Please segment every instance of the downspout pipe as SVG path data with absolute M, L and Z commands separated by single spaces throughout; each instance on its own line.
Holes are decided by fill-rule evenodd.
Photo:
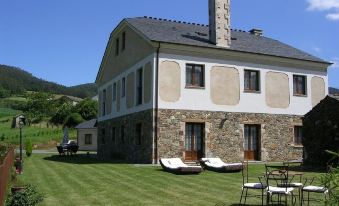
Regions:
M 159 104 L 159 56 L 161 45 L 160 41 L 159 43 L 158 41 L 158 46 L 156 52 L 156 56 L 155 75 L 155 99 L 154 118 L 153 120 L 154 124 L 154 128 L 153 153 L 153 164 L 158 164 L 158 122 Z

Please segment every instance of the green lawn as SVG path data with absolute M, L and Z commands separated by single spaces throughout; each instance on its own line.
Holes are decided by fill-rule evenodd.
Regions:
M 154 166 L 141 166 L 99 161 L 94 157 L 88 157 L 79 155 L 75 157 L 62 157 L 51 155 L 39 155 L 35 154 L 30 158 L 25 160 L 24 168 L 24 175 L 20 177 L 23 182 L 35 184 L 46 196 L 42 205 L 65 205 L 69 206 L 76 205 L 143 205 L 147 206 L 176 205 L 199 205 L 203 206 L 212 205 L 237 205 L 240 196 L 242 180 L 241 173 L 223 174 L 212 172 L 204 172 L 199 175 L 188 175 L 182 176 L 163 172 L 160 167 Z M 257 177 L 261 175 L 264 170 L 264 165 L 250 165 L 251 181 L 257 181 Z M 247 203 L 257 204 L 260 202 L 255 199 L 249 199 Z M 319 173 L 307 173 L 307 176 L 319 175 Z
M 23 130 L 23 134 L 24 138 L 31 138 L 34 145 L 37 145 L 43 148 L 48 147 L 55 146 L 55 144 L 61 142 L 63 136 L 63 132 L 62 127 L 50 127 L 52 126 L 47 127 L 46 123 L 39 124 L 30 126 L 25 126 Z M 11 129 L 12 118 L 16 115 L 20 113 L 20 111 L 10 109 L 6 108 L 0 108 L 0 144 L 2 139 L 4 139 L 4 142 L 14 144 L 19 144 L 19 129 Z M 72 128 L 69 132 L 70 139 L 76 139 L 76 130 Z

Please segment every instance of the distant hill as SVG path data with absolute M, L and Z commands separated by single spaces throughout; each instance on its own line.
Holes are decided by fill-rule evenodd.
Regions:
M 0 89 L 9 91 L 11 95 L 20 94 L 24 93 L 26 91 L 37 91 L 48 92 L 56 94 L 62 94 L 69 95 L 81 98 L 90 98 L 96 95 L 97 91 L 97 86 L 93 83 L 85 84 L 76 86 L 68 87 L 55 83 L 40 79 L 34 76 L 30 73 L 23 70 L 19 68 L 11 66 L 3 65 L 0 64 Z
M 330 87 L 329 89 L 329 93 L 332 94 L 339 94 L 339 89 L 334 88 Z

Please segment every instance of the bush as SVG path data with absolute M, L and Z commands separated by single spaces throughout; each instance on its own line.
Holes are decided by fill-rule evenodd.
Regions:
M 6 206 L 34 206 L 42 202 L 44 198 L 42 194 L 38 192 L 36 187 L 32 185 L 26 185 L 25 190 L 26 191 L 21 192 L 17 192 L 13 194 L 9 194 L 6 200 Z
M 69 115 L 66 119 L 64 126 L 66 126 L 70 128 L 72 128 L 83 122 L 84 120 L 80 114 L 76 113 L 73 113 Z
M 335 161 L 334 166 L 329 172 L 328 174 L 322 176 L 322 182 L 329 190 L 329 198 L 330 199 L 326 200 L 326 205 L 336 206 L 339 205 L 339 169 L 338 162 Z M 325 151 L 329 154 L 333 156 L 333 160 L 338 160 L 339 156 L 339 151 L 338 153 L 327 151 Z
M 31 138 L 27 138 L 25 144 L 26 153 L 27 157 L 30 157 L 32 154 L 32 142 Z

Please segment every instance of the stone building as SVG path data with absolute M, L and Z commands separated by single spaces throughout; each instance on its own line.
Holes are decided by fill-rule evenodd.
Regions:
M 253 29 L 248 32 L 237 30 L 230 30 L 230 0 L 209 0 L 210 26 L 200 24 L 146 17 L 123 19 L 111 34 L 96 80 L 99 96 L 98 141 L 98 155 L 105 157 L 119 157 L 131 162 L 156 163 L 160 158 L 171 157 L 179 157 L 189 162 L 204 157 L 219 157 L 228 162 L 243 160 L 275 161 L 301 158 L 303 148 L 301 144 L 302 132 L 302 117 L 324 98 L 328 93 L 328 82 L 327 71 L 330 63 L 285 44 L 264 36 L 261 29 Z
M 333 151 L 338 151 L 339 147 L 339 96 L 328 96 L 323 100 L 315 107 L 308 113 L 305 116 L 303 120 L 304 129 L 304 133 L 303 142 L 305 154 L 304 163 L 308 165 L 326 166 L 332 158 L 332 156 L 325 152 L 326 150 Z

